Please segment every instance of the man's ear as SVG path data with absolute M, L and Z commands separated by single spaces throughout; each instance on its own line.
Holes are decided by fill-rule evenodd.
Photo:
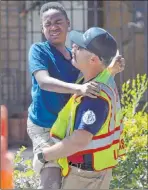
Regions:
M 90 59 L 91 59 L 92 64 L 93 63 L 96 62 L 98 57 L 97 56 L 93 54 Z
M 94 65 L 96 65 L 96 63 L 100 62 L 100 61 L 98 57 L 99 56 L 93 55 L 92 54 L 90 61 L 91 59 L 91 64 Z

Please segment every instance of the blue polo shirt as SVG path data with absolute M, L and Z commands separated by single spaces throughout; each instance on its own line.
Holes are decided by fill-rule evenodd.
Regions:
M 46 70 L 48 71 L 50 76 L 63 81 L 71 83 L 75 83 L 78 77 L 79 73 L 79 71 L 71 64 L 71 60 L 66 60 L 62 53 L 59 51 L 47 41 L 46 42 L 42 42 L 36 43 L 32 45 L 29 51 L 29 70 L 32 76 L 32 88 L 31 90 L 32 102 L 28 110 L 28 116 L 33 123 L 42 127 L 49 128 L 51 128 L 53 124 L 57 118 L 59 112 L 64 106 L 70 98 L 70 94 L 65 94 L 46 91 L 41 89 L 38 84 L 33 74 L 35 71 L 42 70 Z M 70 53 L 70 49 L 68 49 L 69 51 Z

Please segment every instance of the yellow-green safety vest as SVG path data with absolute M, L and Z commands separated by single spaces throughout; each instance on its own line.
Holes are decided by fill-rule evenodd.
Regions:
M 125 154 L 124 141 L 122 135 L 123 128 L 120 101 L 116 85 L 114 79 L 110 75 L 109 71 L 105 70 L 94 79 L 94 81 L 101 83 L 101 90 L 97 97 L 104 99 L 108 102 L 109 108 L 108 114 L 106 120 L 103 125 L 101 129 L 93 137 L 91 141 L 86 148 L 78 152 L 74 155 L 92 154 L 93 159 L 92 164 L 94 171 L 101 171 L 108 168 L 111 168 L 117 165 L 118 161 L 118 157 Z M 62 140 L 67 136 L 71 135 L 74 130 L 74 126 L 77 106 L 81 103 L 82 96 L 77 97 L 74 94 L 70 99 L 66 105 L 59 114 L 57 119 L 52 128 L 49 134 L 58 141 L 57 139 Z M 57 162 L 61 167 L 62 171 L 62 175 L 65 176 L 69 174 L 70 168 L 68 158 L 60 158 Z

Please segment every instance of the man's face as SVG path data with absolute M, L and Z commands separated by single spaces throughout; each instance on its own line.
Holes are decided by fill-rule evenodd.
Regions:
M 56 45 L 65 43 L 68 30 L 69 25 L 69 21 L 62 12 L 61 12 L 57 10 L 51 9 L 44 13 L 43 12 L 42 22 L 43 32 L 47 40 L 51 42 L 52 44 Z
M 72 63 L 75 67 L 81 71 L 82 71 L 84 67 L 88 66 L 90 65 L 88 65 L 90 61 L 91 53 L 86 50 L 83 48 L 82 48 L 75 44 L 73 44 L 72 49 Z

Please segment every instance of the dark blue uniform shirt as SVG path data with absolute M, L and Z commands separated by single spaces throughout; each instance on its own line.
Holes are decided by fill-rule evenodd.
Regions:
M 94 98 L 84 97 L 84 98 L 81 103 L 77 109 L 76 114 L 76 118 L 75 122 L 74 129 L 77 130 L 83 129 L 89 132 L 94 135 L 100 130 L 104 123 L 107 117 L 108 113 L 108 109 L 109 109 L 107 101 L 103 100 L 105 99 L 98 98 Z M 91 165 L 92 161 L 92 155 L 90 154 L 86 154 L 88 155 L 83 156 L 84 163 Z

